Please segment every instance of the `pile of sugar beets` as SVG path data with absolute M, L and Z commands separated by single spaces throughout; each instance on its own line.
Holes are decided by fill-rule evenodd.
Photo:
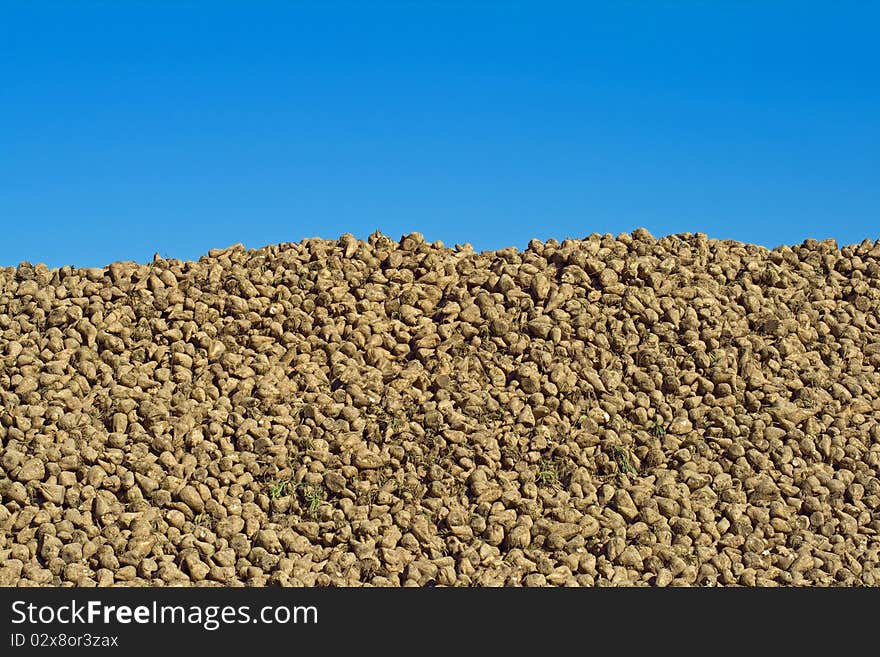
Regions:
M 414 232 L 396 241 L 376 232 L 365 242 L 347 234 L 336 240 L 311 239 L 248 250 L 241 245 L 212 251 L 195 262 L 155 257 L 151 263 L 116 262 L 101 270 L 24 264 L 0 270 L 0 586 L 270 585 L 323 586 L 880 585 L 880 241 L 840 247 L 831 239 L 769 249 L 687 233 L 657 239 L 641 228 L 631 233 L 529 243 L 528 248 L 477 252 L 468 244 L 447 248 Z

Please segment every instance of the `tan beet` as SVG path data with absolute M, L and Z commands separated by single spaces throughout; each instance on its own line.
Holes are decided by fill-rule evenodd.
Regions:
M 530 242 L 527 249 L 477 253 L 468 244 L 449 249 L 422 236 L 316 239 L 249 250 L 240 245 L 214 250 L 193 264 L 164 258 L 83 270 L 27 265 L 0 273 L 0 585 L 218 584 L 339 585 L 876 585 L 879 579 L 880 363 L 880 242 L 840 248 L 830 240 L 769 249 L 689 233 L 656 239 L 642 229 L 629 234 Z

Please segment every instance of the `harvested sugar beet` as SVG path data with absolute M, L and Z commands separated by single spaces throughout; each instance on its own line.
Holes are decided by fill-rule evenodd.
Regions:
M 658 239 L 642 230 L 483 252 L 426 242 L 422 236 L 316 239 L 249 250 L 240 245 L 211 251 L 195 263 L 156 258 L 151 263 L 116 262 L 101 270 L 29 265 L 0 269 L 0 585 L 434 585 L 865 585 L 880 586 L 880 241 L 842 247 L 829 240 L 773 249 L 687 233 Z

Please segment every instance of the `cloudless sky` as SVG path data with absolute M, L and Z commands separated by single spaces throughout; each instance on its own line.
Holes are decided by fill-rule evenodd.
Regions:
M 686 231 L 774 246 L 833 236 L 842 245 L 880 237 L 880 2 L 687 1 L 543 2 L 299 2 L 0 0 L 0 266 L 24 262 L 98 267 L 120 259 L 148 261 L 154 253 L 188 260 L 239 241 L 249 248 L 317 236 L 334 239 L 346 231 L 362 238 L 377 229 L 395 238 L 415 230 L 449 245 L 470 242 L 477 250 L 526 245 L 531 237 L 559 239 L 645 227 L 657 236 Z

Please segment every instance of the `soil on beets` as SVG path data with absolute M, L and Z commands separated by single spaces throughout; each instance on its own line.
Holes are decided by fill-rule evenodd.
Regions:
M 774 249 L 691 234 L 655 238 L 643 230 L 484 252 L 427 242 L 422 236 L 316 239 L 249 250 L 240 245 L 212 251 L 194 263 L 156 257 L 151 263 L 116 262 L 101 270 L 31 265 L 0 269 L 0 586 L 212 585 L 537 586 L 649 585 L 656 586 L 880 585 L 880 241 L 847 246 L 813 240 Z

